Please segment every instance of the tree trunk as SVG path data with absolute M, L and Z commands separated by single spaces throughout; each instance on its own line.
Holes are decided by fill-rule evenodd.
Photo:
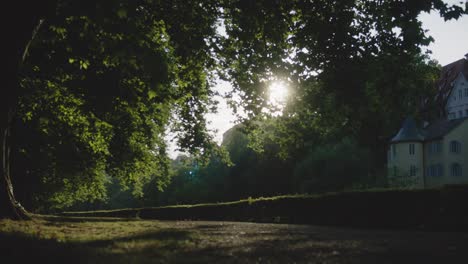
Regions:
M 27 212 L 15 198 L 13 190 L 11 170 L 10 171 L 11 157 L 11 127 L 15 117 L 19 93 L 19 85 L 18 78 L 19 68 L 26 56 L 29 45 L 37 31 L 41 23 L 40 18 L 54 12 L 56 4 L 56 0 L 42 1 L 35 1 L 17 0 L 15 1 L 7 1 L 2 7 L 3 13 L 0 17 L 0 31 L 2 34 L 2 68 L 0 71 L 2 75 L 0 90 L 0 160 L 1 164 L 0 173 L 0 218 L 26 219 L 30 218 Z
M 1 126 L 1 149 L 0 156 L 2 164 L 2 168 L 0 180 L 0 197 L 1 201 L 0 212 L 0 217 L 7 217 L 17 219 L 28 219 L 30 218 L 27 212 L 15 198 L 13 190 L 13 186 L 11 180 L 11 172 L 10 168 L 11 160 L 11 150 L 10 146 L 11 130 L 11 123 L 13 115 L 13 108 L 6 104 L 12 110 L 9 110 L 2 115 Z

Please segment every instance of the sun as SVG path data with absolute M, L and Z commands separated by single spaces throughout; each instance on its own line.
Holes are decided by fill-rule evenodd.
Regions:
M 273 81 L 269 86 L 268 90 L 270 103 L 278 105 L 282 105 L 286 102 L 288 95 L 288 86 L 282 81 Z

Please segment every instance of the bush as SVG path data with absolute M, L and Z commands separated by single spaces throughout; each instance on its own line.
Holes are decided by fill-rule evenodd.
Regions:
M 163 207 L 119 210 L 107 211 L 64 213 L 69 216 L 91 216 L 134 217 L 138 216 L 143 219 L 178 220 L 254 221 L 259 222 L 276 222 L 302 224 L 329 225 L 374 228 L 419 228 L 437 230 L 468 230 L 468 209 L 464 198 L 468 198 L 468 188 L 419 190 L 390 190 L 332 193 L 320 195 L 294 195 L 242 200 L 234 202 Z

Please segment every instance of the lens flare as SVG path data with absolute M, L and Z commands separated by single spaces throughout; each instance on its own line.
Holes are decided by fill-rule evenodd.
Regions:
M 286 84 L 284 82 L 280 81 L 275 81 L 270 84 L 268 92 L 269 92 L 269 101 L 273 104 L 279 105 L 283 105 L 286 101 L 288 96 L 288 88 Z

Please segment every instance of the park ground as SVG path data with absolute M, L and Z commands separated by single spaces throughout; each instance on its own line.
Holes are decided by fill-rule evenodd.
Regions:
M 0 220 L 0 255 L 3 263 L 468 263 L 468 232 L 434 232 L 409 230 L 356 229 L 337 227 L 302 225 L 207 221 L 166 221 L 111 218 L 89 218 L 41 216 L 28 221 Z

